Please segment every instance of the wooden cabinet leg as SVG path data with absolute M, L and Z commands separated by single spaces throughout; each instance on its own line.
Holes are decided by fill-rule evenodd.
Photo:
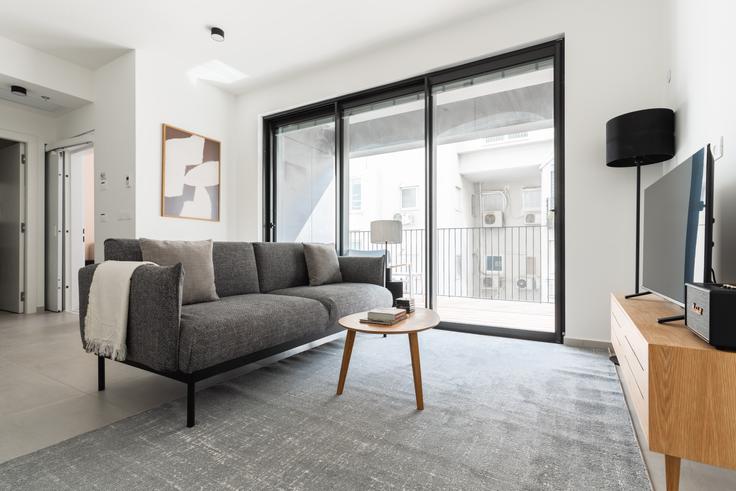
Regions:
M 667 491 L 678 491 L 679 489 L 680 474 L 681 458 L 668 455 L 665 456 L 666 487 Z
M 343 392 L 347 373 L 354 343 L 356 332 L 348 329 L 345 342 L 343 355 L 337 391 L 337 395 L 341 395 Z
M 420 360 L 418 344 L 418 336 L 416 332 L 408 334 L 409 338 L 413 375 L 415 390 L 417 409 L 422 411 L 424 407 L 423 401 L 423 397 L 421 373 Z

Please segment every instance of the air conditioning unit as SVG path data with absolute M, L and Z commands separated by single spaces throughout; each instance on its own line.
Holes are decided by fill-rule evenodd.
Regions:
M 484 276 L 482 279 L 482 284 L 481 286 L 483 290 L 498 290 L 503 288 L 505 283 L 503 277 L 498 275 L 493 275 L 491 276 Z
M 527 275 L 521 277 L 516 280 L 516 287 L 520 290 L 538 290 L 540 287 L 540 280 L 537 276 L 531 275 Z
M 483 213 L 482 217 L 483 219 L 483 227 L 503 227 L 503 211 L 487 211 Z
M 537 213 L 526 213 L 524 217 L 524 221 L 525 225 L 537 225 L 541 223 L 541 214 Z

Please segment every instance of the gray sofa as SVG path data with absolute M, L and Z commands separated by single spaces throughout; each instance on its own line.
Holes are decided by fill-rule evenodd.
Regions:
M 213 249 L 215 284 L 220 300 L 182 306 L 181 289 L 184 272 L 181 264 L 168 268 L 144 265 L 135 270 L 131 280 L 127 335 L 127 357 L 125 363 L 187 383 L 188 404 L 187 426 L 194 426 L 194 401 L 195 383 L 205 378 L 316 340 L 340 331 L 337 321 L 341 316 L 378 307 L 391 307 L 393 297 L 384 286 L 384 261 L 382 257 L 340 257 L 339 261 L 343 282 L 319 286 L 309 286 L 302 243 L 270 243 L 214 242 Z M 107 239 L 105 243 L 105 259 L 142 261 L 139 241 L 130 239 Z M 84 341 L 84 319 L 86 315 L 90 285 L 97 265 L 90 265 L 80 270 L 80 331 Z M 98 357 L 99 390 L 104 390 L 104 358 Z

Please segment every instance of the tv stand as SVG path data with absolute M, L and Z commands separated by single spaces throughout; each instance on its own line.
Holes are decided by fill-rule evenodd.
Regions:
M 736 354 L 719 350 L 703 341 L 681 323 L 662 325 L 657 323 L 658 319 L 681 312 L 680 308 L 665 300 L 657 297 L 626 299 L 622 296 L 611 295 L 611 341 L 620 366 L 617 370 L 630 408 L 642 431 L 641 445 L 665 455 L 666 489 L 678 490 L 681 458 L 736 470 L 736 447 L 733 442 L 736 430 Z

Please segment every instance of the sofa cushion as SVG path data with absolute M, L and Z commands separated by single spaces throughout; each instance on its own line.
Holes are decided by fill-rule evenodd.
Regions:
M 179 366 L 182 372 L 189 373 L 287 342 L 322 333 L 330 326 L 328 312 L 323 304 L 312 299 L 261 294 L 247 294 L 227 297 L 214 302 L 186 305 L 182 307 L 180 327 Z
M 307 270 L 302 243 L 253 243 L 256 258 L 260 288 L 261 293 L 267 293 L 273 290 L 305 285 L 309 284 Z
M 244 242 L 213 242 L 213 262 L 215 277 L 215 281 L 218 297 L 224 297 L 252 293 L 259 293 L 259 286 L 256 262 L 252 244 Z
M 306 262 L 310 286 L 317 286 L 327 284 L 343 282 L 340 267 L 334 244 L 303 243 L 304 250 L 305 262 Z
M 155 240 L 142 238 L 140 244 L 144 261 L 150 261 L 161 266 L 171 266 L 181 263 L 184 268 L 184 279 L 182 303 L 187 304 L 217 300 L 218 296 L 216 291 L 212 252 L 212 240 L 191 241 Z
M 329 323 L 333 324 L 343 316 L 380 307 L 391 307 L 393 302 L 392 294 L 385 288 L 374 284 L 360 283 L 336 283 L 327 285 L 294 287 L 272 291 L 271 294 L 276 295 L 307 298 L 320 301 L 329 310 L 330 316 Z

